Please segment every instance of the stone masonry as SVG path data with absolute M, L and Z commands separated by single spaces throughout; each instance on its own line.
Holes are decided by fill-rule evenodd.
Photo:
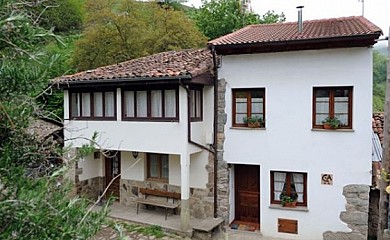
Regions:
M 181 189 L 180 186 L 170 185 L 166 183 L 157 182 L 151 181 L 140 181 L 128 179 L 121 179 L 120 183 L 121 187 L 120 192 L 120 202 L 127 206 L 135 205 L 134 200 L 140 196 L 139 188 L 146 188 L 163 190 L 173 192 L 180 193 Z M 213 217 L 213 189 L 204 189 L 190 188 L 190 197 L 189 201 L 190 209 L 190 215 L 196 218 L 205 219 L 203 218 Z M 158 196 L 153 198 L 159 198 Z M 176 200 L 180 202 L 180 200 Z
M 225 136 L 224 129 L 227 119 L 227 115 L 225 111 L 225 107 L 226 103 L 225 99 L 226 87 L 226 83 L 225 79 L 219 79 L 218 84 L 218 107 L 217 112 L 218 116 L 217 129 L 217 159 L 218 163 L 217 176 L 217 199 L 218 205 L 217 214 L 224 219 L 226 224 L 229 222 L 229 171 L 227 162 L 224 161 L 224 155 L 223 157 Z
M 344 187 L 343 190 L 343 194 L 347 201 L 346 206 L 346 211 L 340 212 L 340 219 L 347 224 L 352 231 L 350 232 L 334 232 L 328 231 L 323 234 L 323 240 L 367 240 L 368 224 L 369 195 L 369 185 L 364 185 L 352 184 Z

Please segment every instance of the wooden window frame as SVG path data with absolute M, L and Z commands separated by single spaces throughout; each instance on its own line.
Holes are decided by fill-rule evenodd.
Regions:
M 69 102 L 69 118 L 73 120 L 113 120 L 113 121 L 117 119 L 117 97 L 116 90 L 114 89 L 108 89 L 110 90 L 82 91 L 69 91 Z M 73 116 L 72 95 L 73 94 L 77 94 L 79 95 L 80 105 L 80 115 L 82 115 L 83 104 L 82 101 L 82 94 L 89 94 L 90 96 L 90 116 Z M 114 116 L 106 116 L 105 105 L 105 93 L 112 93 L 114 94 L 113 99 L 114 97 Z M 94 93 L 102 93 L 102 108 L 103 116 L 94 116 Z
M 291 190 L 289 186 L 291 186 L 291 175 L 295 173 L 298 174 L 303 174 L 304 187 L 303 192 L 303 202 L 297 202 L 297 206 L 301 206 L 306 207 L 307 205 L 307 173 L 303 172 L 296 172 L 278 171 L 271 171 L 270 174 L 270 184 L 271 182 L 270 196 L 271 204 L 281 204 L 281 200 L 275 200 L 274 197 L 274 173 L 286 173 L 286 179 L 287 191 L 288 195 L 291 191 Z
M 178 86 L 166 86 L 168 87 L 150 88 L 140 88 L 136 87 L 132 88 L 123 88 L 121 92 L 122 92 L 122 120 L 127 121 L 144 121 L 167 122 L 179 122 L 179 90 Z M 176 112 L 175 117 L 164 117 L 165 111 L 165 90 L 175 90 L 175 96 Z M 162 97 L 162 117 L 152 117 L 152 108 L 151 103 L 152 105 L 151 92 L 154 91 L 161 91 Z M 136 93 L 141 91 L 146 91 L 147 95 L 147 117 L 137 117 L 137 97 Z M 135 116 L 131 117 L 125 116 L 125 95 L 124 95 L 126 91 L 134 91 L 134 97 L 133 101 L 134 105 L 134 112 Z
M 168 159 L 168 177 L 169 175 L 169 155 L 167 154 L 161 154 L 151 153 L 147 153 L 147 180 L 157 181 L 161 182 L 168 183 L 169 179 L 169 177 L 167 178 L 163 178 L 162 175 L 162 169 L 163 169 L 161 157 L 165 155 Z M 150 156 L 153 155 L 158 156 L 158 177 L 151 177 L 150 174 Z
M 335 109 L 334 103 L 335 91 L 338 90 L 347 90 L 349 91 L 348 102 L 348 120 L 347 125 L 340 126 L 339 128 L 342 129 L 352 129 L 353 111 L 352 113 L 353 107 L 352 108 L 353 102 L 353 87 L 351 86 L 343 86 L 339 87 L 313 87 L 313 98 L 312 103 L 313 107 L 312 118 L 312 128 L 317 129 L 321 129 L 323 128 L 323 124 L 316 124 L 316 92 L 319 90 L 327 90 L 330 92 L 329 97 L 329 117 L 334 117 L 334 107 Z
M 236 123 L 236 93 L 239 92 L 246 92 L 247 102 L 248 103 L 252 102 L 251 101 L 251 92 L 254 91 L 260 91 L 263 96 L 263 119 L 264 123 L 265 123 L 266 115 L 265 107 L 266 103 L 265 88 L 246 88 L 240 89 L 242 88 L 238 88 L 236 89 L 232 89 L 232 126 L 235 127 L 247 127 L 247 124 L 243 123 Z M 247 104 L 247 117 L 251 116 L 252 113 L 251 104 Z M 265 125 L 264 126 L 263 128 L 265 128 Z
M 194 95 L 195 103 L 195 110 L 194 117 L 191 117 L 192 113 L 192 112 L 190 109 L 190 118 L 191 122 L 194 122 L 203 121 L 203 88 L 201 87 L 190 87 L 191 96 L 191 100 L 192 102 L 192 94 L 195 93 L 195 96 Z M 198 95 L 196 94 L 197 92 L 201 93 L 199 94 L 200 101 L 199 102 L 200 106 L 197 105 L 198 101 L 197 97 Z M 199 106 L 200 117 L 196 115 L 198 111 L 197 110 Z M 190 107 L 192 110 L 192 103 L 191 101 L 190 103 Z

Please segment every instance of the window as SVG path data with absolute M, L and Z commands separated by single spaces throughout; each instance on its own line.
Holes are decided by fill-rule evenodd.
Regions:
M 345 128 L 352 129 L 352 99 L 353 87 L 315 87 L 313 90 L 313 128 L 323 128 L 323 121 L 328 117 L 335 118 L 336 116 L 341 123 L 340 128 Z
M 172 89 L 160 89 L 142 90 L 144 89 L 136 90 L 124 90 L 122 94 L 123 98 L 123 107 L 122 105 L 123 119 L 126 120 L 138 120 L 169 121 L 178 120 L 178 88 Z
M 166 182 L 168 182 L 169 174 L 169 163 L 168 158 L 170 157 L 166 154 L 154 154 L 150 153 L 148 154 L 147 155 L 147 175 L 148 179 L 156 180 Z
M 245 127 L 248 125 L 244 121 L 245 118 L 250 117 L 260 117 L 264 122 L 265 116 L 265 88 L 259 89 L 233 89 L 233 126 L 241 127 Z
M 286 195 L 295 197 L 297 200 L 297 206 L 307 206 L 307 174 L 305 173 L 286 172 L 272 171 L 271 174 L 271 204 L 281 204 L 281 198 Z
M 70 92 L 70 117 L 73 119 L 102 119 L 100 118 L 116 120 L 116 96 L 114 90 L 109 92 Z
M 190 92 L 191 99 L 190 106 L 190 115 L 191 121 L 202 121 L 203 108 L 202 106 L 203 102 L 202 97 L 202 89 L 191 89 Z

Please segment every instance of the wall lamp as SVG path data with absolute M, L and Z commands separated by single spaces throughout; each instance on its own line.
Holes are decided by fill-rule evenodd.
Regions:
M 132 155 L 135 160 L 137 158 L 139 154 L 139 152 L 135 151 L 132 151 Z

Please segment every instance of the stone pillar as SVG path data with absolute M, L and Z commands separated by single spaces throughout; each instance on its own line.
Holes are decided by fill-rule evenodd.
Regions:
M 343 194 L 346 199 L 346 211 L 340 212 L 340 219 L 347 224 L 352 231 L 350 232 L 334 232 L 328 231 L 323 234 L 323 240 L 338 240 L 342 239 L 359 240 L 366 240 L 368 232 L 368 220 L 369 198 L 369 185 L 352 184 L 344 187 L 343 190 Z
M 223 218 L 228 225 L 229 219 L 229 212 L 230 208 L 229 203 L 229 172 L 228 165 L 224 159 L 223 155 L 224 151 L 224 146 L 225 136 L 224 129 L 227 119 L 227 115 L 225 111 L 226 102 L 225 98 L 226 88 L 226 83 L 225 79 L 218 79 L 218 108 L 217 112 L 218 116 L 217 129 L 217 153 L 218 169 L 216 170 L 217 178 L 217 197 L 218 207 L 217 212 L 218 216 Z
M 190 156 L 187 154 L 182 154 L 180 155 L 181 175 L 181 230 L 185 231 L 189 230 L 190 226 L 190 217 L 189 198 L 190 189 L 189 187 L 190 165 Z

